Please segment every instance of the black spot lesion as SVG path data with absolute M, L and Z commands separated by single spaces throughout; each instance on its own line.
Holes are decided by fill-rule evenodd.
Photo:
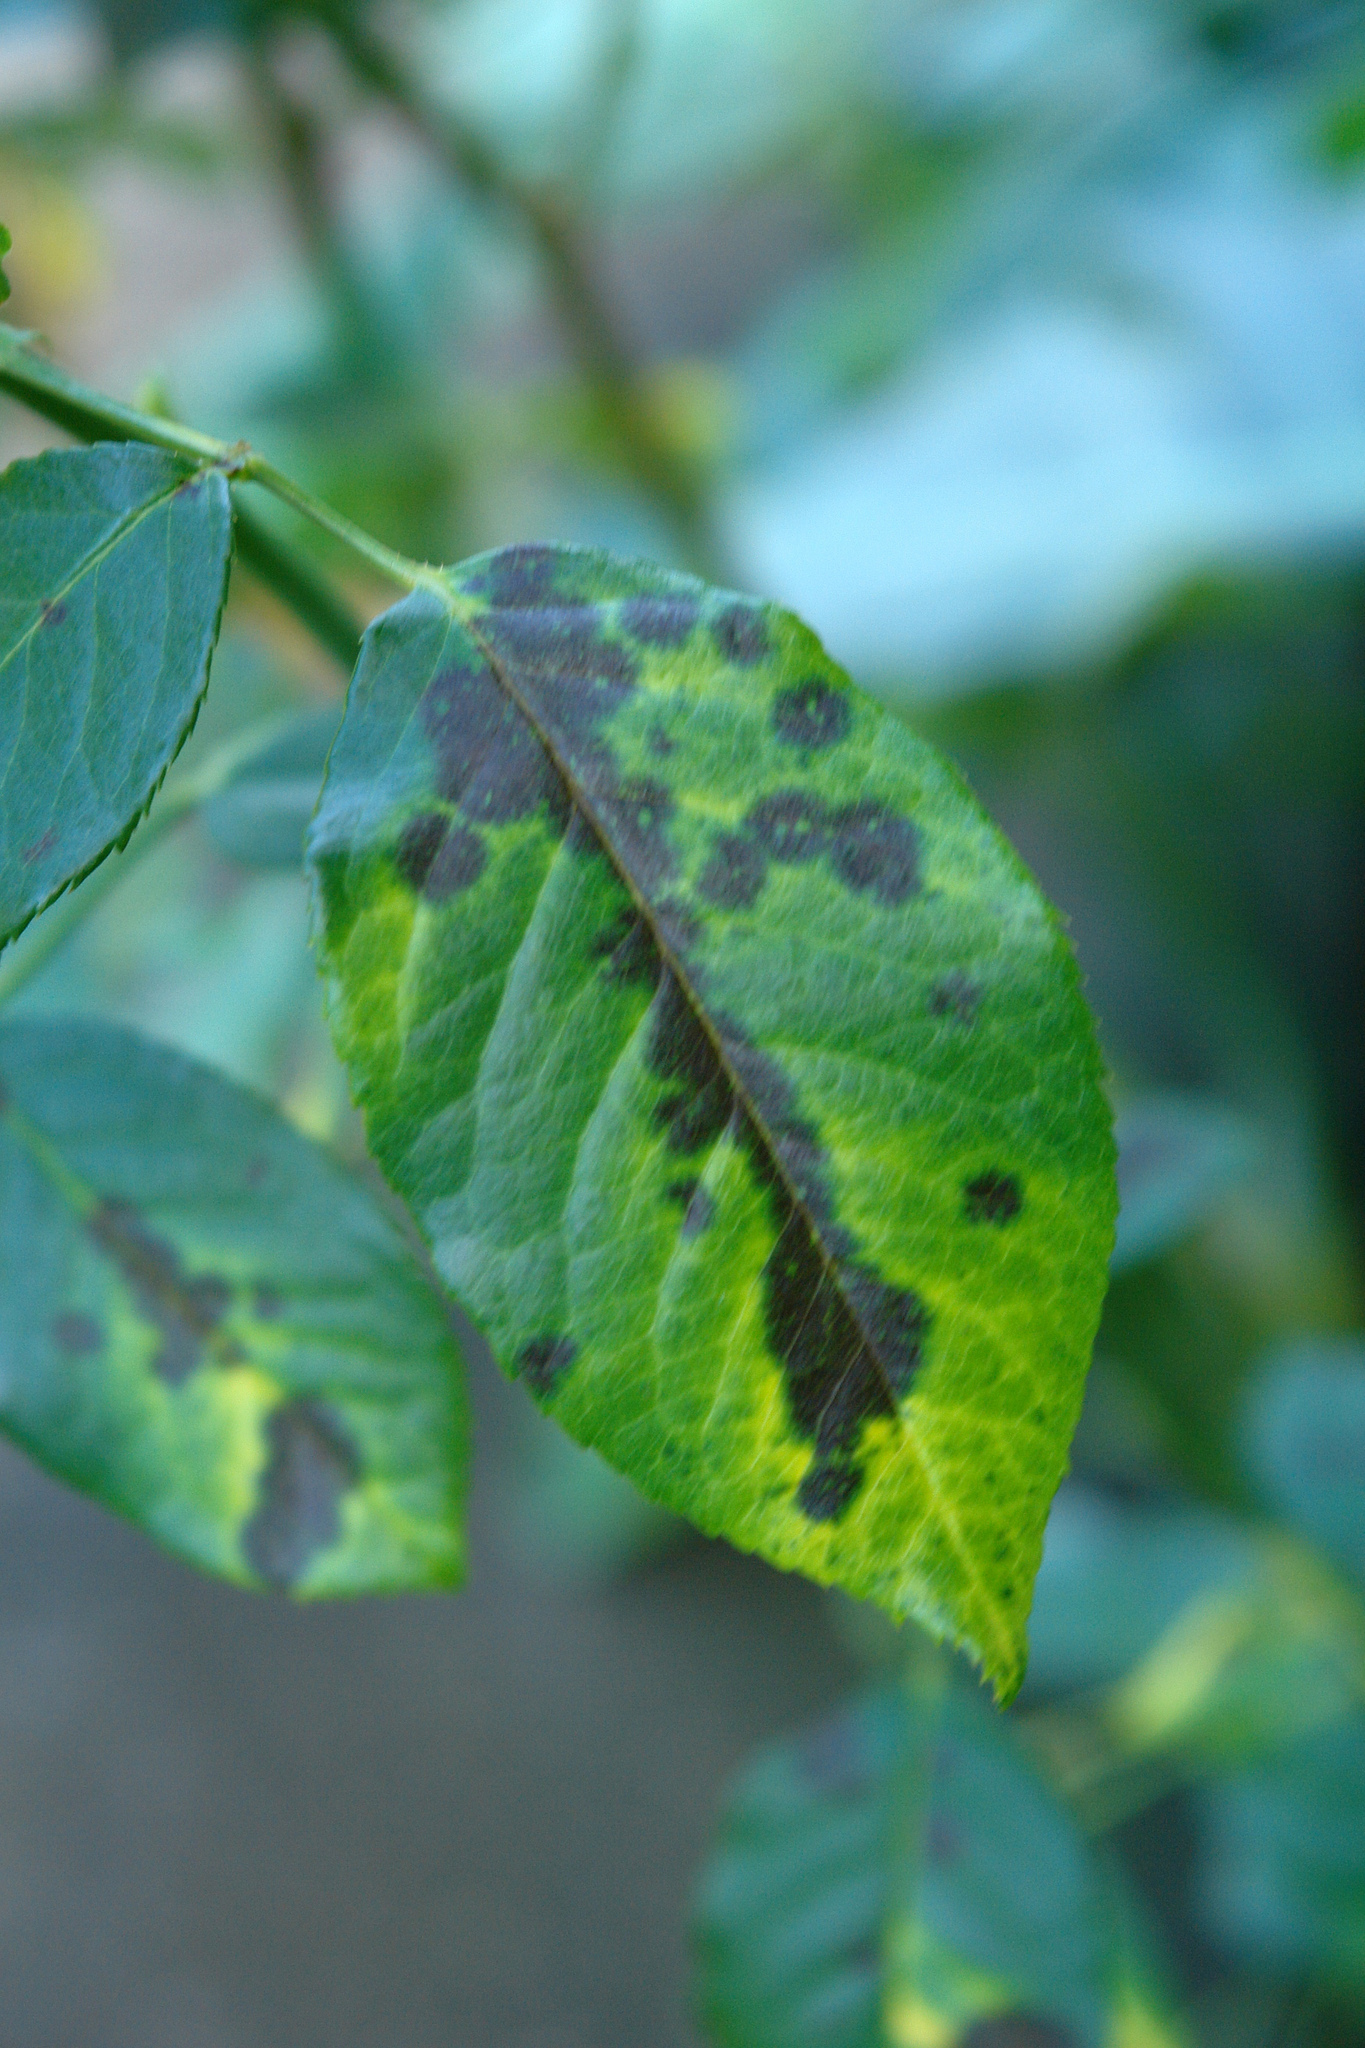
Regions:
M 738 832 L 723 832 L 713 841 L 696 887 L 704 898 L 722 908 L 749 908 L 756 902 L 766 879 L 768 864 L 801 865 L 826 857 L 838 877 L 852 891 L 869 893 L 886 906 L 895 908 L 920 890 L 918 834 L 912 822 L 879 801 L 867 800 L 845 807 L 830 807 L 808 790 L 784 787 L 761 798 L 748 811 Z
M 689 1240 L 704 1234 L 714 1221 L 715 1201 L 695 1176 L 671 1182 L 665 1189 L 666 1198 L 681 1206 L 683 1213 L 679 1227 L 681 1236 Z
M 1022 1207 L 1022 1193 L 1018 1179 L 1012 1174 L 999 1170 L 992 1170 L 977 1176 L 965 1184 L 963 1191 L 964 1213 L 969 1221 L 1003 1227 L 1018 1215 Z
M 434 678 L 422 697 L 419 716 L 436 755 L 436 790 L 447 803 L 458 806 L 470 825 L 503 824 L 528 816 L 544 807 L 561 832 L 568 823 L 569 796 L 565 781 L 535 731 L 483 661 L 451 662 Z
M 647 921 L 631 902 L 625 902 L 593 938 L 589 949 L 592 956 L 602 961 L 602 977 L 612 985 L 653 984 L 658 978 L 660 957 Z
M 929 1000 L 930 1014 L 937 1018 L 948 1018 L 965 1028 L 974 1025 L 981 1001 L 981 989 L 961 970 L 953 970 L 934 985 Z
M 67 605 L 63 599 L 44 600 L 40 608 L 40 626 L 44 628 L 59 626 L 67 617 Z
M 210 1272 L 190 1276 L 174 1246 L 151 1230 L 130 1201 L 111 1197 L 97 1204 L 87 1220 L 88 1233 L 119 1269 L 141 1314 L 160 1332 L 161 1342 L 152 1370 L 171 1387 L 181 1385 L 197 1367 L 209 1359 L 222 1365 L 242 1362 L 241 1348 L 220 1334 L 220 1327 L 232 1301 L 232 1288 L 224 1276 Z
M 733 1092 L 716 1049 L 672 969 L 664 968 L 650 1013 L 645 1065 L 665 1087 L 653 1111 L 654 1126 L 664 1133 L 670 1151 L 682 1155 L 693 1153 L 716 1142 L 728 1123 L 733 1109 Z
M 761 606 L 736 602 L 723 610 L 711 622 L 711 631 L 716 648 L 724 660 L 737 666 L 752 666 L 763 660 L 771 650 L 767 625 Z
M 648 646 L 669 649 L 681 647 L 691 635 L 699 617 L 699 605 L 695 599 L 680 597 L 642 597 L 627 600 L 621 607 L 620 622 L 626 632 L 634 639 Z
M 780 691 L 774 699 L 772 718 L 776 735 L 786 743 L 808 750 L 822 750 L 838 743 L 846 737 L 852 725 L 852 709 L 847 691 L 835 687 L 823 678 L 815 677 L 799 685 Z
M 255 1511 L 243 1531 L 242 1546 L 247 1562 L 265 1584 L 283 1590 L 296 1584 L 316 1554 L 333 1546 L 341 1531 L 341 1502 L 360 1477 L 361 1461 L 342 1420 L 320 1398 L 299 1396 L 283 1401 L 269 1414 L 265 1429 L 267 1459 Z
M 545 1333 L 529 1341 L 516 1356 L 517 1374 L 540 1400 L 551 1398 L 571 1368 L 577 1355 L 577 1345 L 573 1339 L 563 1334 Z

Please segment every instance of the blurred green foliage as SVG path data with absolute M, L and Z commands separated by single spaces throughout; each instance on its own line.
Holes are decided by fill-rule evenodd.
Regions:
M 397 547 L 441 560 L 516 538 L 586 539 L 724 573 L 798 607 L 857 674 L 954 756 L 1069 917 L 1115 1076 L 1125 1201 L 1114 1280 L 1068 1486 L 1054 1511 L 1016 1737 L 1084 1833 L 1129 1871 L 1171 1952 L 1180 2028 L 1207 2048 L 1347 2048 L 1365 2029 L 1365 1483 L 1362 1223 L 1365 1219 L 1365 467 L 1365 9 L 1341 0 L 921 0 L 749 0 L 469 0 L 378 18 L 361 8 L 105 4 L 94 27 L 104 54 L 63 97 L 0 108 L 0 213 L 14 230 L 14 318 L 55 329 L 101 290 L 100 176 L 116 162 L 189 205 L 262 209 L 263 254 L 216 293 L 164 304 L 140 365 L 196 424 L 250 438 Z M 299 712 L 300 726 L 131 876 L 22 996 L 27 1009 L 84 1006 L 153 1030 L 275 1094 L 303 1127 L 355 1152 L 356 1133 L 316 1009 L 299 878 L 286 865 L 342 684 L 263 600 L 235 599 L 212 697 L 187 758 L 266 711 Z M 529 1417 L 518 1527 L 551 1527 L 560 1567 L 620 1572 L 678 1532 Z M 857 2038 L 945 2048 L 955 2039 L 874 1995 Z M 157 83 L 190 31 L 218 87 L 187 113 Z

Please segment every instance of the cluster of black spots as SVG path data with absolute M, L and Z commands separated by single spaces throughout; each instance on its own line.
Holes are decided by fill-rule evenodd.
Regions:
M 963 1186 L 964 1211 L 968 1220 L 974 1223 L 987 1223 L 1001 1228 L 1018 1215 L 1022 1206 L 1022 1197 L 1018 1181 L 1013 1175 L 995 1169 L 978 1176 Z
M 723 610 L 711 621 L 711 631 L 715 645 L 724 660 L 734 665 L 751 666 L 766 658 L 770 647 L 768 632 L 762 610 L 758 606 L 736 603 Z
M 600 614 L 591 606 L 568 605 L 556 608 L 492 613 L 480 621 L 479 631 L 485 635 L 535 715 L 548 729 L 583 740 L 618 711 L 637 685 L 638 659 L 625 645 L 604 635 Z
M 653 985 L 657 980 L 660 963 L 658 950 L 646 921 L 630 901 L 621 904 L 616 914 L 595 936 L 590 947 L 591 955 L 604 961 L 602 972 L 605 980 L 614 985 Z
M 439 903 L 472 886 L 479 879 L 487 864 L 487 848 L 480 834 L 439 813 L 426 813 L 412 819 L 402 832 L 394 863 L 401 877 L 428 902 Z
M 961 2036 L 955 2048 L 1080 2048 L 1079 2040 L 1073 2029 L 1055 2019 L 1020 2009 L 994 2013 L 976 2020 Z
M 103 1342 L 103 1333 L 97 1321 L 89 1315 L 75 1311 L 67 1311 L 55 1317 L 51 1327 L 53 1339 L 62 1350 L 73 1356 L 87 1356 L 99 1351 Z
M 566 1335 L 544 1334 L 529 1341 L 518 1353 L 516 1363 L 517 1373 L 540 1400 L 551 1398 L 577 1356 L 577 1344 Z
M 836 744 L 846 737 L 852 725 L 852 709 L 847 692 L 836 688 L 823 679 L 816 677 L 796 686 L 779 691 L 774 701 L 772 719 L 777 736 L 785 742 L 804 749 L 821 750 Z
M 242 1548 L 249 1565 L 266 1584 L 282 1589 L 295 1585 L 314 1555 L 334 1544 L 341 1530 L 340 1503 L 360 1475 L 360 1459 L 340 1420 L 314 1397 L 295 1397 L 276 1406 L 265 1425 L 268 1456 L 256 1509 L 243 1531 Z
M 90 1235 L 119 1268 L 141 1313 L 160 1331 L 162 1343 L 152 1368 L 168 1385 L 177 1386 L 203 1361 L 205 1350 L 231 1304 L 231 1289 L 226 1279 L 216 1274 L 187 1275 L 175 1247 L 148 1229 L 132 1203 L 114 1197 L 98 1204 L 86 1222 Z M 218 1344 L 217 1355 L 221 1363 L 239 1362 L 242 1356 L 237 1346 Z
M 651 1010 L 645 1064 L 666 1089 L 653 1111 L 655 1126 L 665 1132 L 670 1151 L 689 1155 L 715 1142 L 729 1122 L 733 1106 L 733 1092 L 716 1050 L 672 970 L 664 968 Z
M 524 817 L 546 805 L 561 831 L 568 821 L 569 798 L 563 780 L 538 735 L 484 663 L 448 665 L 429 685 L 420 704 L 420 717 L 437 757 L 436 788 L 445 802 L 459 804 L 470 824 L 500 824 Z
M 685 1239 L 693 1239 L 703 1234 L 714 1220 L 715 1206 L 713 1199 L 695 1176 L 671 1182 L 665 1189 L 666 1198 L 679 1204 L 683 1210 L 679 1234 Z
M 962 1026 L 969 1027 L 974 1023 L 981 999 L 981 990 L 961 970 L 954 970 L 937 983 L 931 991 L 929 1006 L 930 1014 L 935 1017 L 949 1017 Z
M 700 608 L 695 599 L 678 597 L 639 597 L 628 601 L 621 607 L 620 620 L 625 631 L 639 642 L 659 648 L 675 648 L 682 645 L 694 631 Z
M 740 832 L 719 835 L 698 881 L 699 893 L 722 908 L 752 908 L 764 884 L 768 861 L 794 866 L 827 857 L 842 882 L 851 890 L 870 893 L 887 906 L 900 905 L 919 889 L 919 845 L 914 825 L 879 802 L 869 800 L 834 809 L 807 791 L 792 788 L 776 791 L 758 800 L 747 813 Z

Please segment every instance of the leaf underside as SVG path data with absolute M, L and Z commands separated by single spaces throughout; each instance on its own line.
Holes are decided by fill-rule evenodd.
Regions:
M 466 1437 L 459 1368 L 443 1305 L 393 1223 L 351 1176 L 256 1097 L 214 1072 L 125 1031 L 91 1020 L 48 1020 L 0 1026 L 0 1427 L 53 1472 L 140 1523 L 169 1548 L 226 1578 L 310 1596 L 448 1583 L 459 1577 Z
M 1027 873 L 944 763 L 856 689 L 791 614 L 596 552 L 529 547 L 475 560 L 386 613 L 368 631 L 309 844 L 331 1021 L 378 1159 L 428 1235 L 439 1272 L 487 1332 L 497 1355 L 570 1432 L 703 1529 L 921 1620 L 965 1643 L 1007 1695 L 1023 1675 L 1026 1612 L 1048 1504 L 1063 1471 L 1105 1281 L 1115 1206 L 1112 1143 L 1093 1034 L 1066 943 Z
M 53 453 L 12 464 L 0 477 L 0 946 L 10 940 L 45 906 L 129 837 L 193 725 L 205 688 L 226 592 L 233 535 L 227 480 L 153 448 L 113 444 Z
M 708 2037 L 725 2048 L 1018 2048 L 1175 2048 L 1181 2037 L 1166 2013 L 1130 1902 L 1093 1858 L 1071 1818 L 1028 1764 L 1011 1727 L 962 1688 L 910 1685 L 867 1696 L 803 1737 L 768 1750 L 745 1771 L 731 1797 L 701 1886 L 696 1928 L 698 2002 Z

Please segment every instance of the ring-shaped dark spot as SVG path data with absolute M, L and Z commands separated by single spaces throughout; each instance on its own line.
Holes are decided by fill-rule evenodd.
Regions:
M 726 661 L 739 666 L 751 666 L 763 660 L 769 651 L 770 642 L 766 624 L 760 607 L 735 603 L 720 613 L 711 623 L 711 631 L 718 651 Z
M 817 677 L 778 693 L 773 706 L 773 725 L 778 737 L 789 744 L 808 749 L 818 750 L 832 746 L 846 737 L 853 721 L 849 695 Z
M 1003 1227 L 1017 1216 L 1022 1206 L 1022 1197 L 1018 1181 L 1012 1174 L 994 1169 L 978 1176 L 964 1186 L 964 1211 L 969 1221 Z

